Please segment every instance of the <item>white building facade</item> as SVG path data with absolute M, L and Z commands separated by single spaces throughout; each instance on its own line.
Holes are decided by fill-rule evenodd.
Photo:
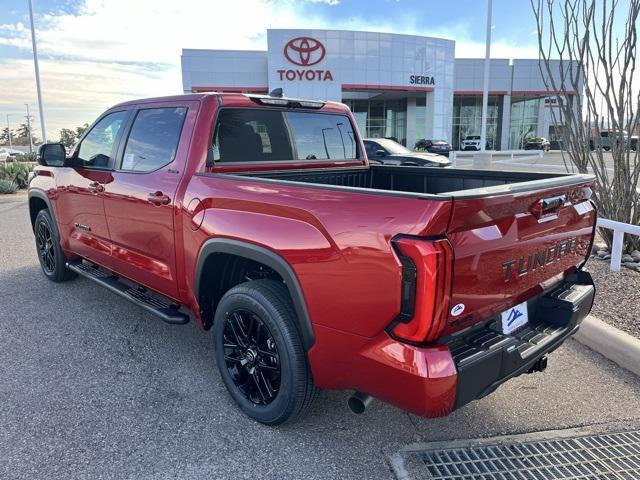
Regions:
M 419 139 L 445 139 L 457 148 L 466 135 L 479 135 L 484 59 L 455 59 L 455 41 L 429 37 L 354 31 L 287 29 L 272 29 L 267 31 L 267 51 L 243 51 L 183 49 L 181 58 L 184 93 L 210 91 L 265 93 L 281 87 L 285 96 L 310 99 L 332 100 L 346 103 L 353 111 L 363 136 L 393 138 L 410 147 Z M 547 91 L 537 60 L 491 60 L 491 68 L 487 146 L 491 149 L 507 149 L 520 148 L 527 137 L 540 136 L 553 139 L 559 134 L 553 126 L 551 113 L 553 93 Z

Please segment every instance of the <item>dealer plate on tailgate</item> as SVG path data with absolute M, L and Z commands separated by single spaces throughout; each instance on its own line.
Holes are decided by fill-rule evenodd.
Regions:
M 527 302 L 524 302 L 501 313 L 502 327 L 502 332 L 505 334 L 509 334 L 513 332 L 528 323 L 528 315 Z

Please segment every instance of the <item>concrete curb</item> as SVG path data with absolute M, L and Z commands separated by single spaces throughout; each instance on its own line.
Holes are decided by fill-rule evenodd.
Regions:
M 580 328 L 573 337 L 579 342 L 595 351 L 624 368 L 640 376 L 640 340 L 590 315 L 583 322 Z

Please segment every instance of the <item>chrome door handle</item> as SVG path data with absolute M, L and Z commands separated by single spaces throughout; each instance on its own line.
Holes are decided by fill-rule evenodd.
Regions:
M 165 205 L 169 204 L 171 200 L 169 196 L 165 195 L 160 191 L 156 191 L 158 192 L 150 193 L 147 197 L 148 201 L 156 206 Z

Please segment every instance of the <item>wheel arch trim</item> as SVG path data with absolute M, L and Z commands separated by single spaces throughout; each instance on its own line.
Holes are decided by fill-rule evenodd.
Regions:
M 54 224 L 54 228 L 57 230 L 56 220 L 55 215 L 52 204 L 50 199 L 44 191 L 34 189 L 30 189 L 28 193 L 28 201 L 30 218 L 33 230 L 35 222 L 35 216 L 31 217 L 32 214 L 31 209 L 31 200 L 34 198 L 44 201 L 45 204 L 51 215 Z
M 201 248 L 196 265 L 194 282 L 196 299 L 200 303 L 201 289 L 200 281 L 203 274 L 203 269 L 207 259 L 211 255 L 219 253 L 234 255 L 248 259 L 265 265 L 272 269 L 282 277 L 293 302 L 297 323 L 304 347 L 308 351 L 316 343 L 312 325 L 300 283 L 293 269 L 283 257 L 271 250 L 248 242 L 224 238 L 214 238 L 206 241 Z

